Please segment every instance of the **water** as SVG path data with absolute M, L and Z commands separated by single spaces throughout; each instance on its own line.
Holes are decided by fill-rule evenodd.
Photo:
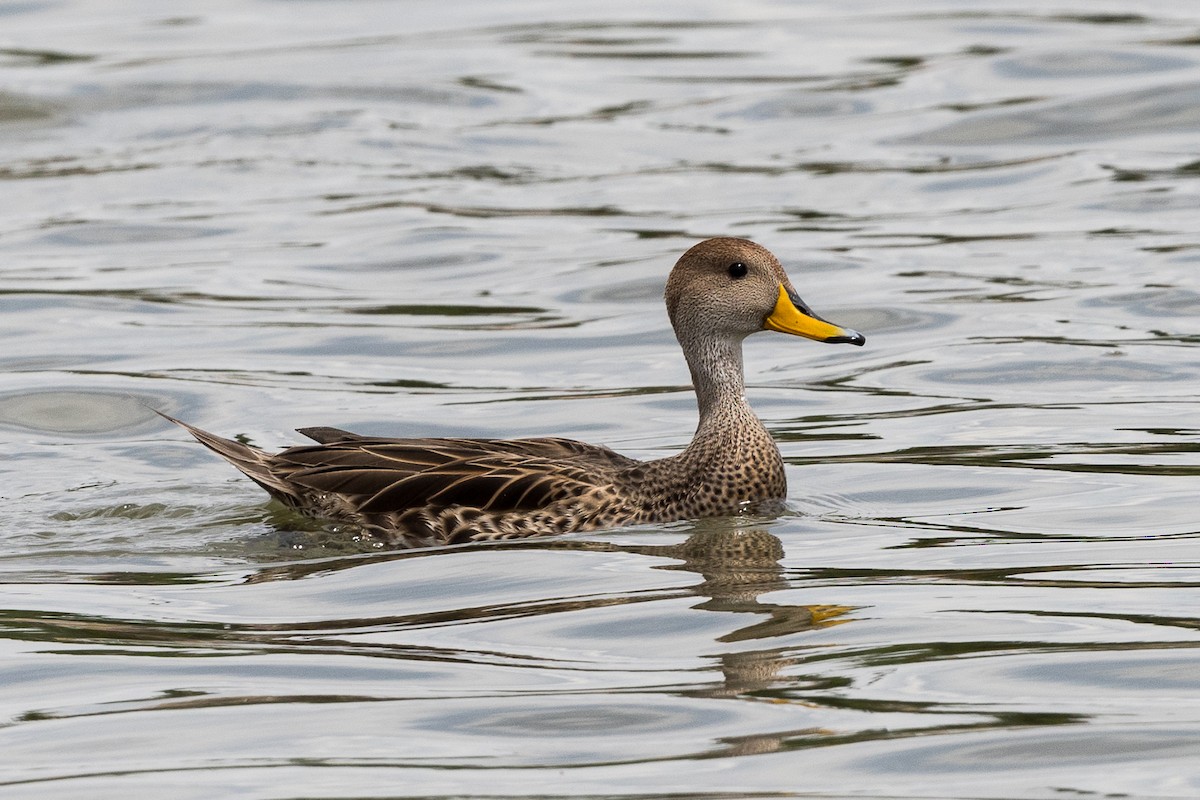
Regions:
M 1171 2 L 847 3 L 608 3 L 602 10 L 547 3 L 311 3 L 12 3 L 0 9 L 0 441 L 4 533 L 0 540 L 0 781 L 6 796 L 95 798 L 485 796 L 931 798 L 1196 797 L 1200 792 L 1197 406 L 1200 11 Z M 868 335 L 866 348 L 826 347 L 765 333 L 747 344 L 748 393 L 789 461 L 789 509 L 778 517 L 680 523 L 501 545 L 391 552 L 265 503 L 261 491 L 149 412 L 150 406 L 274 449 L 300 440 L 291 428 L 322 424 L 390 435 L 573 436 L 646 458 L 678 452 L 694 428 L 694 402 L 661 305 L 661 284 L 678 253 L 706 235 L 747 235 L 778 253 L 813 308 Z

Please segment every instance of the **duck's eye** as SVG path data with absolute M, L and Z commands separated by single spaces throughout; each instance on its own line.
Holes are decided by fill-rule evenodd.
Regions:
M 746 276 L 748 269 L 745 263 L 741 262 L 734 262 L 728 266 L 728 272 L 731 277 L 735 279 L 739 279 Z

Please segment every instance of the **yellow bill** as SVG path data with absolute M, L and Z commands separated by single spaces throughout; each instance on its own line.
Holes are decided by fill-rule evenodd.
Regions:
M 848 343 L 860 346 L 865 343 L 865 336 L 853 330 L 837 326 L 822 319 L 809 309 L 800 298 L 788 292 L 786 287 L 781 283 L 779 287 L 779 295 L 774 309 L 766 318 L 763 324 L 764 329 L 777 331 L 828 343 Z

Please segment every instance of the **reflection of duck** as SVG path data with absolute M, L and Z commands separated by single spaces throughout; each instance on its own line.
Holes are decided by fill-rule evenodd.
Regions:
M 781 540 L 766 530 L 741 526 L 742 520 L 703 520 L 683 541 L 672 544 L 649 544 L 568 538 L 479 544 L 473 547 L 525 551 L 623 553 L 670 559 L 675 563 L 656 565 L 656 569 L 697 573 L 703 580 L 687 587 L 625 593 L 524 600 L 515 604 L 496 604 L 366 620 L 361 624 L 375 628 L 420 626 L 468 620 L 506 619 L 519 612 L 520 616 L 547 615 L 697 596 L 704 599 L 693 608 L 721 614 L 753 614 L 759 620 L 716 637 L 715 642 L 730 645 L 758 642 L 775 645 L 761 649 L 729 649 L 715 655 L 725 679 L 692 692 L 703 696 L 728 697 L 764 690 L 787 679 L 782 672 L 801 659 L 785 638 L 850 622 L 852 607 L 820 604 L 807 605 L 761 602 L 759 596 L 792 587 L 779 560 L 785 555 Z M 326 573 L 373 563 L 446 556 L 465 551 L 429 550 L 400 550 L 274 565 L 262 568 L 248 578 L 249 583 L 300 579 L 316 573 Z
M 518 551 L 627 553 L 674 561 L 653 568 L 696 573 L 703 579 L 691 586 L 562 597 L 556 590 L 551 597 L 522 599 L 516 602 L 477 604 L 390 617 L 351 620 L 356 630 L 396 630 L 567 614 L 692 597 L 703 598 L 693 608 L 721 615 L 707 619 L 720 625 L 749 613 L 758 621 L 735 628 L 714 638 L 715 651 L 703 656 L 712 679 L 698 677 L 671 690 L 682 696 L 718 699 L 748 699 L 802 706 L 812 705 L 807 695 L 835 688 L 840 678 L 813 673 L 811 665 L 797 676 L 794 669 L 813 656 L 812 644 L 805 644 L 805 634 L 852 621 L 852 607 L 833 605 L 796 605 L 759 601 L 762 594 L 796 587 L 784 574 L 782 541 L 766 530 L 741 526 L 745 519 L 700 521 L 684 541 L 671 544 L 648 544 L 571 538 L 480 544 L 457 550 L 401 550 L 335 559 L 311 560 L 265 567 L 249 578 L 249 582 L 293 580 L 368 563 L 460 555 L 474 547 Z M 700 758 L 774 752 L 787 747 L 790 740 L 827 740 L 834 731 L 811 727 L 722 739 L 720 746 Z M 439 650 L 396 644 L 396 653 L 405 658 L 418 657 L 495 664 L 498 655 L 495 651 Z M 531 657 L 525 654 L 507 656 L 514 665 L 530 666 Z M 368 646 L 377 649 L 381 644 L 372 637 Z M 295 624 L 288 624 L 289 635 L 295 635 Z
M 762 603 L 757 598 L 764 593 L 789 588 L 779 561 L 784 555 L 782 541 L 763 529 L 736 529 L 697 531 L 679 545 L 657 546 L 628 546 L 623 549 L 648 555 L 669 556 L 683 561 L 663 568 L 696 572 L 704 578 L 704 582 L 689 588 L 696 594 L 710 598 L 696 607 L 709 611 L 766 614 L 768 619 L 719 637 L 722 643 L 772 638 L 842 623 L 841 617 L 851 609 L 844 606 L 799 606 Z
M 315 573 L 326 573 L 376 563 L 454 555 L 475 548 L 560 552 L 625 553 L 675 561 L 654 568 L 697 573 L 703 580 L 688 587 L 635 592 L 523 601 L 517 604 L 523 616 L 646 603 L 686 596 L 705 598 L 693 608 L 725 614 L 754 614 L 766 618 L 718 637 L 717 642 L 732 643 L 774 639 L 849 622 L 851 607 L 831 605 L 796 605 L 760 602 L 759 595 L 792 587 L 779 561 L 784 555 L 782 541 L 764 529 L 743 527 L 743 520 L 717 519 L 700 522 L 684 541 L 672 544 L 648 544 L 571 538 L 482 543 L 457 550 L 396 550 L 306 560 L 263 567 L 246 578 L 248 583 L 303 579 Z M 777 648 L 753 651 L 731 651 L 720 657 L 727 665 L 729 685 L 763 682 L 789 662 Z M 507 617 L 513 613 L 513 605 L 503 604 L 464 609 L 461 616 L 475 620 Z M 369 621 L 371 625 L 397 624 L 422 625 L 433 619 L 417 614 L 391 619 Z M 459 612 L 445 609 L 434 614 L 439 623 L 454 620 Z M 286 531 L 290 547 L 297 547 L 294 531 Z M 314 532 L 308 535 L 320 543 L 326 534 Z
M 446 439 L 383 439 L 323 427 L 300 431 L 320 444 L 294 447 L 273 455 L 172 419 L 284 503 L 318 516 L 349 521 L 399 544 L 433 544 L 521 537 L 728 514 L 746 506 L 781 500 L 787 492 L 783 464 L 776 445 L 743 396 L 742 339 L 757 331 L 770 329 L 822 341 L 863 344 L 864 336 L 821 320 L 800 300 L 779 262 L 769 251 L 745 239 L 708 239 L 685 252 L 669 275 L 665 296 L 669 316 L 688 363 L 699 401 L 700 421 L 691 445 L 678 455 L 643 463 L 598 446 L 556 438 L 512 440 Z
M 794 685 L 797 679 L 786 676 L 786 669 L 802 660 L 782 641 L 785 637 L 846 623 L 851 607 L 831 605 L 797 605 L 759 602 L 759 595 L 790 588 L 780 561 L 784 554 L 782 542 L 767 530 L 748 528 L 698 530 L 678 545 L 623 548 L 646 554 L 679 558 L 683 562 L 662 568 L 698 572 L 705 580 L 689 589 L 692 593 L 709 598 L 695 608 L 718 612 L 762 615 L 759 621 L 733 630 L 715 639 L 720 643 L 774 642 L 775 646 L 752 650 L 730 649 L 715 655 L 723 679 L 685 693 L 696 697 L 735 698 L 751 693 L 769 692 L 773 687 Z M 730 748 L 741 754 L 775 751 L 780 745 L 780 736 L 773 735 L 726 741 Z M 823 733 L 812 729 L 801 733 Z

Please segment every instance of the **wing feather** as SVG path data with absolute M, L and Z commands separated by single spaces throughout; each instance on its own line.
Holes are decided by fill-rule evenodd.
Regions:
M 618 471 L 640 463 L 606 448 L 561 438 L 538 438 L 507 440 L 452 438 L 428 439 L 391 439 L 361 435 L 334 428 L 306 428 L 299 431 L 319 444 L 292 447 L 274 455 L 206 432 L 164 414 L 284 502 L 301 507 L 308 505 L 325 510 L 336 509 L 373 516 L 462 507 L 494 512 L 535 510 L 611 482 Z
M 289 482 L 314 491 L 345 496 L 360 513 L 385 513 L 413 508 L 465 506 L 491 511 L 515 511 L 539 509 L 571 494 L 584 492 L 607 480 L 616 469 L 635 462 L 608 449 L 558 439 L 516 440 L 441 439 L 388 440 L 375 438 L 347 439 L 330 433 L 330 444 L 295 447 L 278 454 L 273 460 Z

